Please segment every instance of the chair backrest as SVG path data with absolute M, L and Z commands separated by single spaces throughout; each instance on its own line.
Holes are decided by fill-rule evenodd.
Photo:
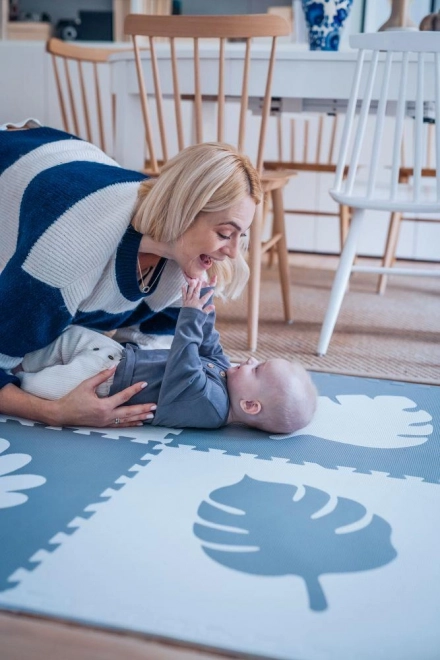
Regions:
M 313 116 L 307 115 L 299 115 L 287 117 L 277 116 L 277 138 L 278 166 L 282 166 L 303 171 L 332 172 L 336 171 L 336 147 L 338 135 L 339 115 L 326 116 L 321 114 Z M 271 161 L 265 161 L 265 165 L 272 169 L 276 165 Z
M 56 86 L 64 130 L 94 143 L 107 153 L 111 153 L 114 128 L 114 109 L 113 100 L 110 93 L 109 76 L 109 70 L 106 64 L 110 55 L 120 49 L 98 48 L 81 46 L 60 40 L 56 38 L 50 38 L 46 45 L 47 52 L 51 54 L 53 63 Z
M 415 122 L 412 120 L 405 122 L 402 142 L 400 176 L 400 180 L 404 182 L 413 177 L 414 173 L 413 166 L 414 142 L 416 138 L 415 131 Z M 435 124 L 430 121 L 424 124 L 423 130 L 426 143 L 423 150 L 422 177 L 436 177 L 435 154 Z
M 290 32 L 290 25 L 279 16 L 265 14 L 240 16 L 155 16 L 129 15 L 125 21 L 125 32 L 133 37 L 137 73 L 140 92 L 150 172 L 158 173 L 161 162 L 166 162 L 171 155 L 168 143 L 171 117 L 165 114 L 160 71 L 155 42 L 157 38 L 166 38 L 169 44 L 159 44 L 158 48 L 167 48 L 173 85 L 172 97 L 176 139 L 176 151 L 182 149 L 190 143 L 198 143 L 208 139 L 204 130 L 204 105 L 215 106 L 216 114 L 216 126 L 215 135 L 209 139 L 234 143 L 241 152 L 245 147 L 246 130 L 250 93 L 251 55 L 251 45 L 253 37 L 271 37 L 271 45 L 268 65 L 259 60 L 259 70 L 252 80 L 253 92 L 258 86 L 259 96 L 263 97 L 257 152 L 255 162 L 257 169 L 262 170 L 264 145 L 271 102 L 270 94 L 275 58 L 276 41 L 278 36 L 287 36 Z M 227 118 L 226 105 L 228 98 L 227 82 L 231 79 L 226 67 L 225 47 L 227 39 L 245 42 L 238 47 L 238 56 L 243 58 L 243 73 L 240 85 L 238 129 L 233 139 L 226 131 Z M 184 37 L 190 45 L 189 50 L 193 63 L 191 81 L 187 70 L 179 69 L 180 61 L 175 41 Z M 150 85 L 147 89 L 145 71 L 141 60 L 138 40 L 140 36 L 148 37 L 150 50 L 149 55 L 151 68 Z M 214 58 L 217 62 L 214 82 L 211 67 L 209 76 L 202 70 L 200 52 L 203 39 L 209 39 L 210 67 Z M 184 135 L 183 106 L 184 102 L 189 102 L 194 113 L 195 129 L 187 142 Z M 157 121 L 158 131 L 153 130 L 153 118 Z M 151 96 L 155 97 L 155 107 L 153 112 Z M 160 148 L 155 139 L 157 133 L 160 137 Z M 262 75 L 262 62 L 265 66 L 265 75 Z
M 429 126 L 433 126 L 435 131 L 432 169 L 437 169 L 435 164 L 440 158 L 440 134 L 437 129 L 440 121 L 440 34 L 433 32 L 392 32 L 355 35 L 350 38 L 350 44 L 359 50 L 352 90 L 342 137 L 334 188 L 331 192 L 337 199 L 349 203 L 354 200 L 352 205 L 387 210 L 436 212 L 440 201 L 440 176 L 437 171 L 436 193 L 435 198 L 427 199 L 422 184 L 422 178 L 425 174 L 426 160 L 427 131 Z M 407 159 L 406 166 L 411 168 L 413 183 L 411 196 L 399 186 L 402 165 L 402 152 Z M 389 149 L 391 154 L 391 165 L 387 185 L 378 180 L 379 165 L 383 151 Z M 414 132 L 411 149 L 402 150 L 405 119 L 413 116 Z M 358 181 L 359 165 L 362 156 L 362 184 Z M 348 177 L 343 181 L 344 167 L 350 166 Z M 392 122 L 387 121 L 389 115 L 393 116 Z M 408 75 L 410 67 L 412 76 Z

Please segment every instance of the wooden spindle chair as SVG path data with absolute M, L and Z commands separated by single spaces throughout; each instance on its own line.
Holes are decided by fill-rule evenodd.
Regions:
M 339 115 L 325 116 L 321 114 L 314 117 L 308 115 L 292 117 L 285 119 L 281 116 L 276 117 L 277 151 L 277 160 L 265 160 L 264 167 L 269 171 L 283 169 L 299 172 L 312 172 L 320 174 L 336 173 L 337 164 L 336 155 L 338 139 Z M 348 233 L 350 214 L 350 209 L 345 205 L 339 205 L 338 211 L 332 211 L 320 209 L 284 208 L 284 214 L 289 215 L 339 217 L 339 234 L 341 251 Z M 316 138 L 312 140 L 312 133 L 316 133 Z M 348 170 L 348 166 L 345 171 L 345 176 Z
M 64 130 L 95 144 L 108 154 L 112 155 L 115 120 L 115 108 L 114 99 L 111 94 L 109 83 L 105 88 L 101 67 L 105 66 L 110 55 L 121 50 L 114 48 L 94 48 L 66 42 L 56 38 L 50 38 L 46 45 L 46 51 L 51 55 L 52 59 L 57 92 Z
M 145 132 L 148 171 L 155 176 L 160 170 L 160 165 L 185 146 L 207 140 L 205 111 L 216 107 L 215 135 L 208 138 L 235 144 L 239 151 L 249 153 L 246 134 L 251 86 L 253 96 L 261 96 L 263 100 L 256 145 L 255 166 L 262 176 L 263 188 L 273 198 L 275 234 L 262 245 L 262 211 L 258 208 L 251 227 L 249 251 L 250 278 L 248 290 L 248 348 L 255 351 L 257 343 L 261 266 L 262 254 L 275 245 L 277 250 L 285 321 L 291 322 L 288 256 L 285 234 L 282 191 L 290 175 L 285 171 L 263 173 L 264 148 L 271 101 L 270 94 L 274 68 L 277 37 L 289 35 L 290 25 L 277 15 L 158 16 L 129 15 L 125 21 L 125 33 L 132 35 Z M 229 96 L 232 92 L 227 88 L 228 76 L 225 58 L 225 46 L 228 39 L 243 40 L 243 74 L 241 82 L 236 81 L 235 110 L 239 108 L 238 129 L 233 136 L 227 132 Z M 173 84 L 173 108 L 174 122 L 166 111 L 167 99 L 163 98 L 161 82 L 161 62 L 156 51 L 165 47 L 163 43 L 156 45 L 156 38 L 168 38 L 171 57 L 171 73 Z M 259 69 L 251 79 L 251 50 L 253 37 L 271 37 L 271 47 L 269 63 L 257 62 Z M 207 75 L 200 57 L 201 44 L 204 39 L 208 40 L 216 62 L 216 77 L 211 68 Z M 185 140 L 187 126 L 183 119 L 184 105 L 191 102 L 195 123 L 193 133 Z M 140 60 L 139 37 L 149 37 L 149 70 L 147 58 Z M 182 62 L 176 40 L 184 37 L 192 46 L 186 53 L 186 61 Z M 191 64 L 187 63 L 190 51 Z
M 349 43 L 359 50 L 352 90 L 347 110 L 334 186 L 330 193 L 337 203 L 349 205 L 354 210 L 334 281 L 318 344 L 318 355 L 325 355 L 335 326 L 351 272 L 369 272 L 383 274 L 425 276 L 440 276 L 440 268 L 408 268 L 353 265 L 366 209 L 403 213 L 438 214 L 440 202 L 440 172 L 436 173 L 436 184 L 433 190 L 427 190 L 422 186 L 423 166 L 425 103 L 434 103 L 436 161 L 440 160 L 440 133 L 437 129 L 440 123 L 440 34 L 433 32 L 407 32 L 390 31 L 370 34 L 353 35 Z M 411 171 L 413 182 L 411 193 L 400 184 L 401 170 L 401 149 L 405 114 L 414 114 L 413 166 Z M 387 185 L 378 181 L 378 170 L 384 144 L 385 115 L 392 112 L 392 161 Z M 363 163 L 367 176 L 358 177 L 360 159 L 364 145 L 368 145 L 368 161 Z M 416 86 L 407 85 L 408 66 L 415 67 Z M 377 107 L 371 117 L 374 121 L 373 131 L 366 130 L 373 103 Z M 354 121 L 358 100 L 361 104 L 358 122 Z M 350 165 L 348 176 L 344 179 L 346 164 Z
M 425 217 L 415 216 L 407 217 L 401 212 L 395 211 L 391 213 L 384 254 L 382 265 L 387 268 L 392 267 L 396 261 L 396 254 L 401 225 L 403 221 L 407 220 L 411 222 L 440 222 L 440 206 L 437 217 L 423 216 Z M 426 140 L 426 149 L 424 163 L 422 170 L 421 175 L 427 185 L 429 180 L 435 179 L 436 175 L 435 154 L 435 127 L 433 123 L 427 123 L 425 126 Z M 401 164 L 399 172 L 399 183 L 400 187 L 406 186 L 410 195 L 414 172 L 406 146 L 410 140 L 405 138 L 405 132 L 402 143 Z M 384 295 L 387 286 L 388 274 L 380 274 L 377 292 Z M 411 128 L 415 128 L 414 123 L 411 119 Z

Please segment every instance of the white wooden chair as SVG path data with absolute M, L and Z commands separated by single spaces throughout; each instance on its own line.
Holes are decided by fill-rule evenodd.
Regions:
M 126 17 L 124 31 L 132 36 L 141 101 L 147 151 L 147 171 L 153 175 L 159 173 L 161 164 L 189 144 L 212 140 L 229 142 L 252 157 L 255 150 L 254 164 L 262 176 L 263 189 L 271 195 L 274 209 L 275 234 L 262 245 L 262 213 L 260 204 L 251 227 L 249 253 L 250 274 L 248 304 L 248 348 L 255 351 L 257 343 L 262 254 L 276 244 L 277 250 L 285 321 L 291 322 L 288 256 L 285 234 L 282 192 L 290 174 L 284 171 L 264 173 L 263 168 L 264 148 L 271 101 L 271 90 L 277 37 L 290 34 L 290 26 L 280 17 L 275 15 L 161 16 L 134 15 Z M 225 85 L 228 75 L 225 64 L 225 44 L 228 39 L 245 42 L 238 56 L 243 57 L 243 75 L 241 81 L 235 81 L 242 95 L 239 100 L 226 97 Z M 156 49 L 169 47 L 171 56 L 171 72 L 173 83 L 173 99 L 164 99 L 161 89 L 160 64 Z M 259 62 L 259 68 L 250 79 L 252 39 L 256 37 L 270 37 L 272 46 L 269 65 Z M 200 48 L 203 40 L 208 40 L 208 46 L 216 63 L 217 76 L 201 72 Z M 254 97 L 257 91 L 263 99 L 260 118 L 250 117 L 249 105 L 250 85 Z M 151 69 L 147 69 L 147 60 L 141 61 L 139 47 L 139 37 L 148 37 Z M 180 49 L 176 49 L 176 41 L 185 38 L 186 63 L 179 59 Z M 249 123 L 253 123 L 253 139 L 246 142 L 246 130 Z M 188 52 L 193 60 L 192 71 L 187 70 Z M 156 40 L 169 39 L 169 46 L 161 43 L 156 47 Z M 214 123 L 214 135 L 206 129 Z M 238 126 L 230 118 L 238 116 Z M 193 131 L 188 131 L 188 126 L 194 121 Z M 183 118 L 190 104 L 190 114 Z M 255 121 L 260 125 L 255 135 Z M 233 104 L 233 115 L 227 109 Z M 170 121 L 170 113 L 176 121 Z
M 50 38 L 46 44 L 46 51 L 51 55 L 52 59 L 58 98 L 64 130 L 95 144 L 108 154 L 112 156 L 114 130 L 115 110 L 114 100 L 110 94 L 109 73 L 106 64 L 110 55 L 121 50 L 114 48 L 100 48 L 88 47 L 63 41 L 56 38 Z M 107 73 L 107 85 L 105 80 Z
M 334 187 L 330 193 L 337 202 L 352 207 L 353 215 L 334 281 L 317 349 L 318 355 L 325 355 L 335 326 L 351 272 L 393 273 L 401 275 L 440 276 L 440 268 L 421 269 L 417 268 L 391 268 L 353 265 L 364 216 L 367 209 L 414 213 L 438 213 L 440 206 L 440 175 L 437 171 L 436 185 L 431 196 L 422 186 L 423 140 L 424 116 L 427 102 L 434 102 L 436 129 L 440 124 L 440 34 L 433 32 L 403 32 L 391 31 L 351 36 L 350 44 L 359 50 L 354 79 L 343 132 Z M 415 128 L 412 192 L 408 195 L 408 189 L 399 185 L 399 176 L 401 169 L 401 149 L 405 113 L 414 114 Z M 394 114 L 393 131 L 392 164 L 387 185 L 378 185 L 377 175 L 384 135 L 385 116 L 387 112 Z M 407 72 L 409 66 L 417 68 L 417 84 L 412 88 L 407 87 Z M 361 182 L 358 166 L 362 151 L 366 144 L 368 154 Z M 373 106 L 376 106 L 373 133 L 366 132 L 367 119 Z M 436 130 L 435 145 L 436 160 L 440 160 L 440 132 Z M 358 122 L 354 121 L 358 99 L 362 99 Z M 344 180 L 344 169 L 348 163 L 350 167 L 348 177 Z

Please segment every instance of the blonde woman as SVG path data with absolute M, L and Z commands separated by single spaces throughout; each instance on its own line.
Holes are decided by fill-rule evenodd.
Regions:
M 0 413 L 25 417 L 51 425 L 134 426 L 152 417 L 155 405 L 124 405 L 146 385 L 138 383 L 108 398 L 99 398 L 94 391 L 114 374 L 114 369 L 108 369 L 85 381 L 64 397 L 53 402 L 21 391 L 14 371 L 25 354 L 48 345 L 70 325 L 79 325 L 103 331 L 129 327 L 146 334 L 168 334 L 173 333 L 181 304 L 181 285 L 195 278 L 217 278 L 217 291 L 226 298 L 237 296 L 246 283 L 248 273 L 243 251 L 256 206 L 262 198 L 258 174 L 247 158 L 227 144 L 207 143 L 187 148 L 166 164 L 156 181 L 122 168 L 95 146 L 60 131 L 38 126 L 27 130 L 0 130 L 0 234 L 0 302 L 3 314 L 0 330 Z

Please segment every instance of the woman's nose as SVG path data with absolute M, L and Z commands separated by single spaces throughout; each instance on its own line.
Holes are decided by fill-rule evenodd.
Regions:
M 231 259 L 235 259 L 237 257 L 239 246 L 238 241 L 239 240 L 235 239 L 230 238 L 232 239 L 228 242 L 228 244 L 223 247 L 223 252 L 227 254 Z

